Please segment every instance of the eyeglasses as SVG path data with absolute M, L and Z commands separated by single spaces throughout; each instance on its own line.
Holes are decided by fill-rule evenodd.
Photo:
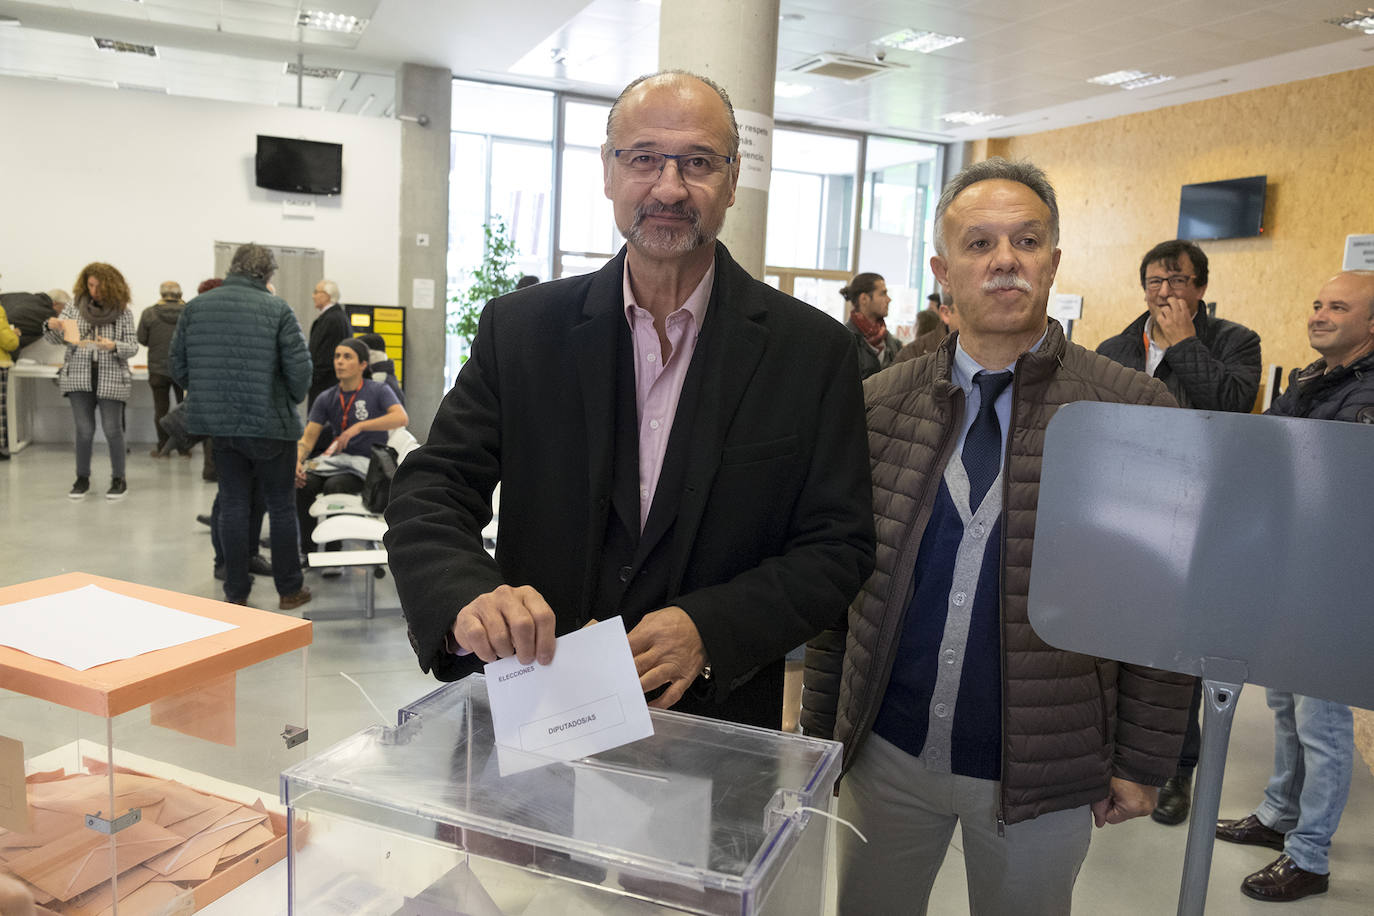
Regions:
M 1154 277 L 1150 277 L 1145 280 L 1145 286 L 1147 290 L 1154 291 L 1158 291 L 1166 281 L 1168 285 L 1172 290 L 1182 290 L 1189 286 L 1196 277 L 1181 275 L 1175 275 L 1167 278 Z
M 669 154 L 647 149 L 614 149 L 613 153 L 617 160 L 630 174 L 634 181 L 655 181 L 670 160 L 675 161 L 680 176 L 686 181 L 701 182 L 710 180 L 720 174 L 735 161 L 735 157 L 709 153 Z

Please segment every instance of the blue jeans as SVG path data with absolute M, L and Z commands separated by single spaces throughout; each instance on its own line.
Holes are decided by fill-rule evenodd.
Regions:
M 249 530 L 254 491 L 260 485 L 269 518 L 272 571 L 278 595 L 285 596 L 299 592 L 304 581 L 299 558 L 294 496 L 296 445 L 294 441 L 247 437 L 216 437 L 214 441 L 215 460 L 218 473 L 218 533 L 225 564 L 225 595 L 229 601 L 246 601 L 252 582 L 248 567 L 251 534 Z
M 1266 691 L 1268 705 L 1275 711 L 1275 768 L 1255 815 L 1263 824 L 1286 834 L 1285 853 L 1303 870 L 1327 875 L 1329 848 L 1348 797 L 1354 752 L 1353 717 L 1349 707 L 1326 700 L 1271 690 Z

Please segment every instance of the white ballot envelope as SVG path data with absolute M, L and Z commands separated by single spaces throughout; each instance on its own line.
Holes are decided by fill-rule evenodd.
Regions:
M 553 661 L 547 666 L 535 662 L 524 666 L 513 656 L 484 666 L 500 773 L 506 776 L 555 762 L 577 759 L 653 735 L 653 729 L 621 617 L 615 617 L 559 637 Z

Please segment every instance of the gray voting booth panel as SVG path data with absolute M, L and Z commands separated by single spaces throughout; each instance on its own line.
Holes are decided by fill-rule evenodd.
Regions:
M 1367 425 L 1080 401 L 1060 409 L 1047 428 L 1029 595 L 1029 616 L 1035 631 L 1049 644 L 1074 651 L 1213 679 L 1245 681 L 1367 708 L 1374 707 L 1374 681 L 1368 662 L 1374 654 L 1374 549 L 1366 532 L 1374 513 L 1374 427 Z

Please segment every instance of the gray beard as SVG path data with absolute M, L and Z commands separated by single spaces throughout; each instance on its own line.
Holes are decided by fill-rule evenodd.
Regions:
M 717 237 L 720 227 L 715 227 L 714 231 L 707 232 L 703 227 L 699 213 L 693 213 L 690 227 L 664 227 L 646 228 L 644 224 L 644 213 L 637 212 L 634 221 L 625 235 L 627 242 L 638 248 L 665 253 L 687 253 L 713 243 Z

